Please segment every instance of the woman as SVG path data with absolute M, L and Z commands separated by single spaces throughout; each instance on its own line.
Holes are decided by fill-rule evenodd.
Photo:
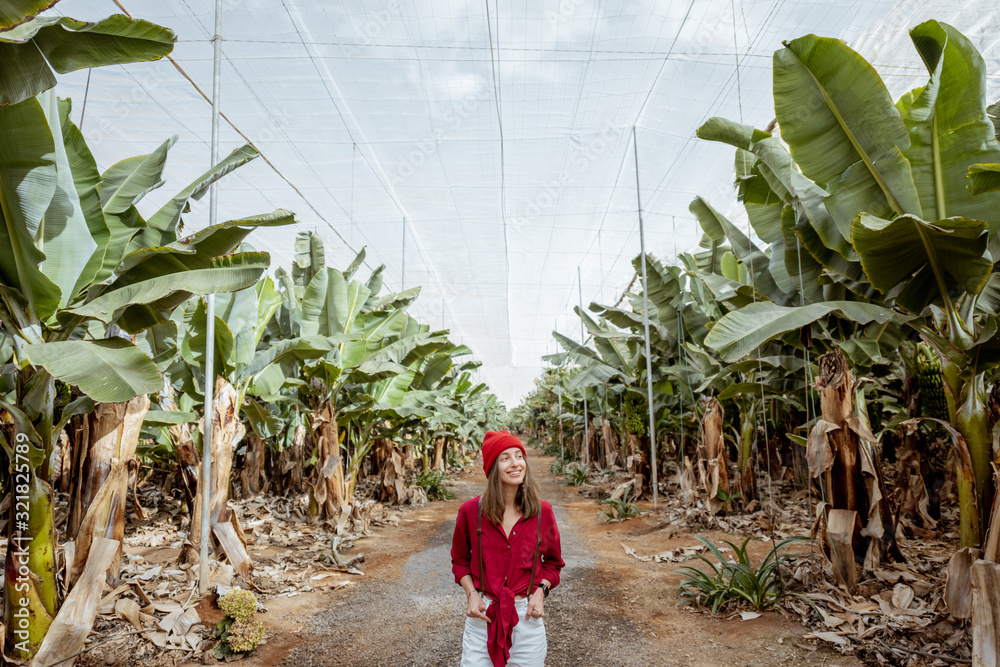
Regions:
M 527 464 L 524 445 L 506 430 L 486 433 L 482 449 L 484 471 L 487 475 L 487 485 L 483 495 L 465 502 L 459 509 L 451 552 L 455 579 L 464 589 L 468 599 L 461 667 L 543 667 L 547 649 L 544 624 L 544 599 L 559 582 L 559 574 L 563 566 L 559 534 L 551 504 L 541 500 Z

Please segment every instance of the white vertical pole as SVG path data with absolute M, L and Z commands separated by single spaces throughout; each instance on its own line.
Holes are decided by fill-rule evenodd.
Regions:
M 583 388 L 584 404 L 584 441 L 583 445 L 584 453 L 584 461 L 585 465 L 589 465 L 589 423 L 586 388 Z M 580 265 L 578 268 L 578 284 L 580 308 L 583 311 L 582 288 L 582 282 Z M 581 345 L 585 345 L 584 328 L 584 324 L 581 317 Z
M 557 416 L 559 427 L 560 460 L 562 461 L 564 452 L 563 449 L 563 425 L 561 419 L 561 391 L 558 390 L 560 389 L 557 385 L 557 395 L 558 407 Z
M 646 257 L 644 241 L 644 226 L 643 222 L 639 181 L 639 174 L 635 126 L 633 126 L 633 150 L 635 162 L 637 199 L 640 235 L 641 257 L 641 270 L 643 297 L 643 315 L 647 380 L 647 397 L 652 475 L 653 503 L 654 509 L 658 506 L 658 480 L 656 440 L 652 386 L 651 362 L 649 324 L 648 313 L 649 307 L 647 293 Z
M 405 289 L 405 269 L 406 247 L 406 219 L 404 215 L 402 226 L 402 255 L 401 278 L 401 291 Z
M 201 483 L 202 495 L 200 549 L 199 586 L 200 595 L 208 593 L 210 528 L 211 464 L 212 435 L 214 416 L 214 392 L 215 376 L 214 361 L 215 305 L 214 294 L 208 294 L 207 298 L 206 317 L 206 335 L 205 385 L 204 394 L 205 400 L 202 451 L 203 462 Z M 215 0 L 215 32 L 213 37 L 214 57 L 212 103 L 211 148 L 210 164 L 214 166 L 218 162 L 219 144 L 219 109 L 221 82 L 221 43 L 223 0 Z M 209 227 L 217 223 L 217 183 L 213 183 L 210 187 Z

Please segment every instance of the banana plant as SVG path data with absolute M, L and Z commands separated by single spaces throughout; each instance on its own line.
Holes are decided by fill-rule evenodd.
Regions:
M 163 224 L 162 242 L 154 248 L 136 241 L 157 218 L 146 221 L 134 206 L 150 190 L 162 184 L 160 173 L 170 141 L 152 154 L 122 161 L 101 174 L 78 128 L 69 120 L 71 105 L 50 91 L 33 96 L 51 85 L 39 68 L 24 70 L 11 65 L 0 84 L 6 104 L 0 108 L 0 321 L 12 353 L 0 405 L 9 417 L 0 439 L 24 481 L 30 499 L 28 522 L 10 522 L 6 600 L 26 598 L 30 617 L 29 628 L 19 627 L 13 617 L 16 605 L 6 605 L 7 640 L 15 658 L 31 657 L 39 647 L 58 608 L 49 462 L 57 437 L 70 417 L 91 413 L 96 403 L 120 403 L 159 390 L 163 383 L 156 365 L 131 340 L 115 335 L 120 329 L 135 335 L 151 324 L 168 318 L 171 310 L 193 293 L 238 290 L 256 282 L 270 261 L 265 253 L 228 254 L 254 226 L 278 221 L 277 216 L 221 226 L 187 239 L 178 239 L 176 225 Z M 33 19 L 4 34 L 4 41 L 19 40 L 16 52 L 43 54 L 58 71 L 59 51 L 79 67 L 151 59 L 168 53 L 174 37 L 170 31 L 142 22 L 110 20 L 99 27 L 63 19 Z M 13 546 L 28 539 L 26 556 L 34 573 L 25 595 L 13 589 L 19 585 Z M 75 401 L 60 400 L 74 386 Z M 80 52 L 65 48 L 79 38 Z
M 292 275 L 280 270 L 276 275 L 282 296 L 282 304 L 268 333 L 271 339 L 283 339 L 274 345 L 274 353 L 264 360 L 273 368 L 259 379 L 280 388 L 289 377 L 301 380 L 307 388 L 313 416 L 312 426 L 316 477 L 311 490 L 310 513 L 318 518 L 338 521 L 348 510 L 349 494 L 344 472 L 338 410 L 349 399 L 343 390 L 349 385 L 383 380 L 406 372 L 406 367 L 381 350 L 397 339 L 405 326 L 411 326 L 403 310 L 419 293 L 419 288 L 381 295 L 383 266 L 376 268 L 365 283 L 352 278 L 366 257 L 363 249 L 345 271 L 327 267 L 322 241 L 316 234 L 300 233 L 296 240 L 296 258 Z M 427 332 L 418 335 L 429 339 Z
M 770 192 L 792 209 L 787 217 L 802 245 L 822 267 L 822 276 L 849 290 L 840 294 L 865 300 L 820 301 L 790 308 L 767 302 L 752 304 L 719 320 L 705 342 L 727 359 L 737 359 L 767 340 L 813 323 L 833 313 L 860 324 L 897 322 L 911 327 L 936 348 L 942 359 L 951 408 L 951 422 L 963 438 L 956 440 L 957 460 L 971 463 L 958 471 L 962 545 L 976 546 L 992 495 L 991 440 L 985 407 L 985 378 L 997 367 L 996 316 L 980 306 L 998 248 L 996 228 L 1000 218 L 1000 194 L 965 176 L 990 173 L 974 166 L 1000 163 L 1000 150 L 984 99 L 986 65 L 971 43 L 954 28 L 933 20 L 915 27 L 910 35 L 930 74 L 929 82 L 893 103 L 877 74 L 861 57 L 839 41 L 811 36 L 791 41 L 775 55 L 774 83 L 778 123 L 790 153 L 786 160 L 767 133 L 715 119 L 702 128 L 702 136 L 731 143 L 760 160 L 754 164 Z
M 0 40 L 7 64 L 0 76 L 0 106 L 16 105 L 56 86 L 54 71 L 61 74 L 87 68 L 156 60 L 172 52 L 176 37 L 171 30 L 145 21 L 117 15 L 95 22 L 84 22 L 67 17 L 35 15 L 54 4 L 51 0 L 30 0 L 26 2 L 7 2 L 0 11 Z
M 372 377 L 373 381 L 360 383 L 354 392 L 347 392 L 351 403 L 341 408 L 340 413 L 351 429 L 350 460 L 347 471 L 347 494 L 352 495 L 361 465 L 376 439 L 393 435 L 405 418 L 412 416 L 429 417 L 432 413 L 415 407 L 412 400 L 404 407 L 404 400 L 418 392 L 434 393 L 443 382 L 451 379 L 448 375 L 453 365 L 453 357 L 472 352 L 467 347 L 451 345 L 440 332 L 431 332 L 429 326 L 420 324 L 407 315 L 403 315 L 398 332 L 382 337 L 383 346 L 368 359 L 369 368 L 386 368 L 386 362 L 401 370 L 390 375 L 383 371 Z M 355 381 L 364 379 L 368 372 L 359 370 L 353 373 Z

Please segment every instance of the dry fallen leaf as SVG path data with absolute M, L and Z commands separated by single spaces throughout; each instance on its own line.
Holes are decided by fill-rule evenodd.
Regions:
M 914 591 L 910 586 L 903 583 L 897 583 L 893 589 L 892 598 L 892 603 L 895 608 L 903 610 L 908 609 L 913 601 L 915 596 Z
M 812 633 L 816 638 L 842 646 L 847 646 L 849 643 L 846 638 L 834 632 L 820 632 L 819 631 Z

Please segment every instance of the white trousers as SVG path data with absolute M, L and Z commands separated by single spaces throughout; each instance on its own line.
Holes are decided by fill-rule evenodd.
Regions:
M 543 618 L 524 619 L 527 608 L 527 598 L 514 601 L 519 619 L 512 632 L 512 646 L 510 650 L 510 657 L 507 663 L 507 667 L 544 667 L 547 650 L 546 636 Z M 484 619 L 466 617 L 463 638 L 463 646 L 460 667 L 493 667 L 487 648 L 487 623 Z M 489 605 L 494 603 L 484 595 L 483 600 Z

